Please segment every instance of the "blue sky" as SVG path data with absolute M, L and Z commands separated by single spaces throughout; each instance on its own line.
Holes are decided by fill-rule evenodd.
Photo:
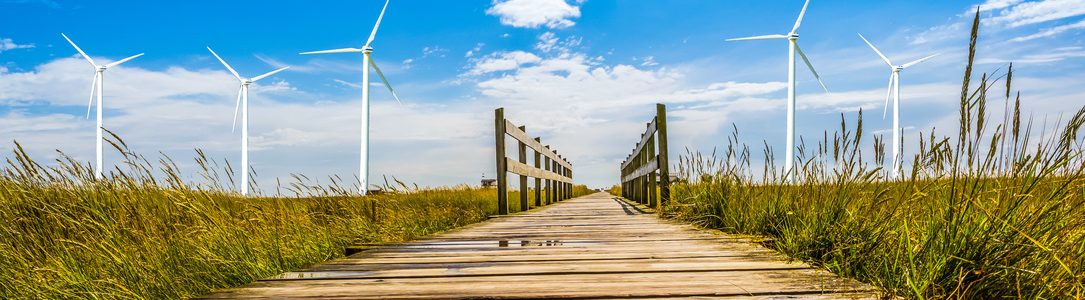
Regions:
M 427 186 L 475 183 L 483 173 L 493 177 L 492 109 L 506 106 L 508 116 L 564 154 L 577 166 L 577 181 L 604 187 L 617 181 L 617 166 L 636 142 L 657 101 L 670 105 L 672 154 L 685 148 L 706 151 L 721 145 L 734 122 L 747 143 L 757 146 L 764 140 L 783 152 L 786 43 L 781 41 L 724 43 L 726 38 L 787 32 L 801 8 L 803 1 L 658 1 L 536 0 L 423 1 L 392 0 L 375 43 L 375 58 L 405 103 L 398 106 L 381 86 L 373 89 L 373 178 L 386 174 Z M 244 75 L 254 76 L 285 65 L 293 68 L 259 83 L 252 91 L 252 165 L 265 192 L 293 172 L 319 178 L 357 173 L 360 57 L 353 55 L 300 56 L 301 51 L 362 46 L 384 1 L 191 1 L 187 2 L 0 0 L 0 130 L 1 150 L 9 153 L 11 140 L 18 140 L 38 158 L 53 158 L 55 148 L 87 161 L 93 158 L 93 121 L 83 117 L 93 71 L 59 35 L 64 32 L 96 59 L 113 60 L 144 52 L 148 54 L 106 73 L 106 126 L 124 137 L 136 151 L 151 156 L 162 150 L 192 171 L 193 148 L 200 148 L 217 158 L 238 161 L 238 133 L 229 132 L 236 82 L 203 47 L 210 46 Z M 902 80 L 904 121 L 909 146 L 920 131 L 953 132 L 970 15 L 976 4 L 984 4 L 979 71 L 996 70 L 1012 60 L 1027 112 L 1054 119 L 1085 104 L 1083 33 L 1085 29 L 1085 1 L 1049 0 L 925 1 L 812 1 L 801 31 L 801 44 L 833 93 L 827 96 L 800 65 L 798 133 L 812 137 L 837 126 L 841 112 L 853 119 L 859 107 L 869 111 L 867 123 L 869 134 L 883 134 L 892 121 L 879 118 L 889 70 L 855 34 L 861 31 L 898 64 L 937 52 L 943 55 L 905 71 Z M 119 156 L 108 154 L 106 164 L 116 163 Z

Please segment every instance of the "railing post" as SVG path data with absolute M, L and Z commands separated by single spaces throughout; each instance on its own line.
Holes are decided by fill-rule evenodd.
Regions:
M 570 183 L 566 183 L 566 195 L 567 199 L 571 199 L 572 197 L 572 184 Z M 565 171 L 565 175 L 566 177 L 571 179 L 571 168 L 566 168 Z
M 541 201 L 542 197 L 541 193 L 542 193 L 541 185 L 542 181 L 540 178 L 535 178 L 535 207 L 541 207 L 542 203 Z M 536 169 L 540 169 L 542 165 L 541 164 L 541 153 L 537 151 L 533 151 L 535 152 L 534 157 L 534 166 Z M 533 139 L 537 142 L 541 142 L 540 138 L 537 137 Z
M 658 202 L 656 179 L 656 171 L 654 170 L 646 175 L 648 192 L 646 202 L 649 207 L 655 207 Z M 655 137 L 651 135 L 644 149 L 647 159 L 651 162 L 655 157 Z
M 657 126 L 657 138 L 659 163 L 660 183 L 660 197 L 659 206 L 660 208 L 670 201 L 670 179 L 668 153 L 666 106 L 660 102 L 657 106 L 657 114 L 656 118 Z
M 546 179 L 545 182 L 546 201 L 546 205 L 549 205 L 553 203 L 553 193 L 551 192 L 552 184 L 552 179 Z M 545 165 L 544 167 L 546 171 L 550 171 L 552 168 L 552 159 L 548 156 L 546 156 L 545 161 Z M 549 146 L 546 146 L 546 149 L 549 149 Z
M 559 183 L 558 184 L 558 195 L 561 196 L 561 200 L 570 199 L 566 197 L 565 196 L 565 182 L 561 182 Z M 558 155 L 558 159 L 562 160 L 558 163 L 558 174 L 564 176 L 565 174 L 565 165 L 564 165 L 560 163 L 565 161 L 565 158 L 562 158 L 561 155 Z
M 506 215 L 510 212 L 508 210 L 507 179 L 507 166 L 505 160 L 505 139 L 506 133 L 505 124 L 505 120 L 502 107 L 495 110 L 495 129 L 496 163 L 498 203 L 498 215 Z
M 520 210 L 523 211 L 530 209 L 528 198 L 528 176 L 524 175 L 519 175 L 520 205 Z M 523 141 L 518 141 L 518 161 L 526 165 L 527 162 L 526 145 Z M 519 126 L 520 130 L 526 133 L 526 126 Z

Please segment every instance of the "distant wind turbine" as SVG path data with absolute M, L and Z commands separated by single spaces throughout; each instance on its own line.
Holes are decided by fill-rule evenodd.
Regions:
M 361 138 L 359 174 L 359 193 L 364 196 L 368 190 L 368 175 L 369 141 L 370 106 L 369 95 L 369 66 L 364 67 L 362 82 L 362 107 Z M 362 53 L 364 58 L 363 64 L 367 64 L 374 69 L 390 92 L 393 97 L 396 101 L 402 103 L 383 74 L 372 58 L 373 47 L 370 46 L 374 40 L 384 14 L 389 4 L 389 0 L 387 0 L 366 43 L 362 48 L 346 48 L 299 53 L 304 55 L 309 54 L 352 53 Z
M 824 84 L 812 64 L 797 43 L 799 36 L 797 32 L 801 24 L 810 1 L 807 0 L 804 5 L 791 31 L 785 35 L 778 34 L 729 39 L 726 41 L 767 40 L 774 40 L 785 39 L 789 41 L 788 46 L 788 93 L 785 163 L 784 167 L 788 182 L 794 182 L 794 153 L 796 136 L 795 131 L 796 88 L 795 69 L 795 54 L 798 53 L 823 89 L 828 93 L 828 89 Z
M 96 97 L 97 98 L 96 113 L 97 118 L 96 127 L 96 162 L 94 172 L 95 179 L 102 179 L 103 175 L 102 167 L 103 163 L 103 115 L 103 86 L 104 72 L 108 69 L 119 65 L 128 61 L 144 55 L 144 53 L 137 54 L 105 65 L 98 65 L 82 50 L 69 38 L 65 34 L 61 33 L 62 37 L 68 41 L 78 52 L 83 57 L 95 68 L 96 72 L 92 83 L 90 100 L 89 98 L 88 103 L 87 118 L 89 118 L 91 108 Z
M 248 195 L 248 132 L 248 98 L 249 88 L 252 83 L 280 72 L 290 67 L 283 67 L 256 77 L 250 78 L 243 78 L 227 63 L 209 47 L 206 48 L 241 82 L 233 115 L 232 133 L 236 127 L 238 111 L 241 111 L 242 132 L 241 137 L 242 147 L 241 172 L 241 180 L 240 182 L 242 195 Z
M 893 149 L 892 153 L 893 161 L 892 171 L 890 173 L 892 178 L 896 178 L 902 175 L 902 145 L 900 139 L 900 74 L 904 69 L 928 60 L 940 54 L 935 54 L 901 65 L 894 65 L 882 52 L 866 39 L 863 35 L 859 34 L 860 38 L 891 68 L 891 74 L 889 80 L 889 85 L 885 102 L 885 109 L 883 112 L 884 119 L 889 106 L 889 98 L 893 96 L 893 107 L 894 111 L 893 122 Z

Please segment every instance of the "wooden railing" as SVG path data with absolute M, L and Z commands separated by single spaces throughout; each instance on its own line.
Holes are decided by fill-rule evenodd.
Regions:
M 670 184 L 667 139 L 666 111 L 664 104 L 658 104 L 655 118 L 647 124 L 647 129 L 642 135 L 640 140 L 626 160 L 622 162 L 620 170 L 622 197 L 653 207 L 657 208 L 670 200 Z
M 531 138 L 527 135 L 525 126 L 517 126 L 505 118 L 503 108 L 496 108 L 495 113 L 495 127 L 498 203 L 498 214 L 503 215 L 509 214 L 507 173 L 514 173 L 519 175 L 519 196 L 521 211 L 530 208 L 529 201 L 528 177 L 535 178 L 534 187 L 534 206 L 540 206 L 571 198 L 572 194 L 572 164 L 548 146 L 541 143 L 540 138 Z M 510 136 L 518 142 L 518 159 L 514 160 L 506 156 L 506 136 Z M 527 152 L 528 148 L 534 152 L 533 166 L 527 164 Z

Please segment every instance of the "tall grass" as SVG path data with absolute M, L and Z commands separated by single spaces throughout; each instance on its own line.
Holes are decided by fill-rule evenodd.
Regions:
M 680 160 L 679 171 L 688 182 L 673 186 L 674 203 L 663 212 L 670 216 L 731 232 L 757 234 L 772 237 L 766 244 L 789 255 L 884 288 L 889 293 L 916 299 L 939 298 L 993 299 L 998 298 L 1085 298 L 1085 173 L 1081 129 L 1085 121 L 1085 107 L 1054 128 L 1038 128 L 1031 118 L 1022 117 L 1020 95 L 1012 92 L 1012 67 L 995 75 L 984 74 L 973 83 L 972 71 L 979 26 L 978 13 L 973 23 L 968 59 L 959 102 L 959 133 L 944 138 L 933 132 L 921 133 L 919 152 L 914 155 L 909 174 L 895 179 L 889 176 L 884 137 L 865 141 L 861 113 L 853 126 L 842 117 L 840 131 L 825 134 L 815 145 L 800 144 L 796 184 L 784 182 L 784 172 L 771 165 L 774 153 L 767 145 L 761 155 L 769 164 L 755 171 L 750 147 L 741 143 L 736 129 L 722 152 L 706 155 L 688 151 Z M 991 101 L 1001 101 L 1007 112 L 995 117 L 988 110 Z M 996 92 L 996 87 L 1005 87 L 1005 93 Z
M 229 163 L 217 163 L 198 152 L 196 159 L 203 182 L 185 182 L 176 164 L 165 156 L 155 164 L 129 151 L 121 140 L 114 135 L 109 141 L 124 157 L 125 163 L 111 171 L 104 180 L 94 180 L 91 167 L 62 154 L 53 167 L 46 167 L 30 158 L 19 144 L 0 175 L 0 271 L 0 298 L 63 298 L 74 299 L 99 298 L 170 299 L 194 297 L 216 288 L 231 287 L 340 256 L 349 244 L 403 241 L 480 221 L 496 212 L 496 190 L 458 187 L 423 190 L 402 183 L 386 184 L 384 193 L 364 197 L 348 196 L 354 189 L 341 187 L 342 180 L 332 177 L 323 185 L 297 174 L 294 182 L 276 187 L 275 197 L 244 197 L 229 191 L 235 186 Z M 513 211 L 519 211 L 518 201 L 512 201 Z M 578 195 L 586 193 L 586 187 L 577 188 Z

